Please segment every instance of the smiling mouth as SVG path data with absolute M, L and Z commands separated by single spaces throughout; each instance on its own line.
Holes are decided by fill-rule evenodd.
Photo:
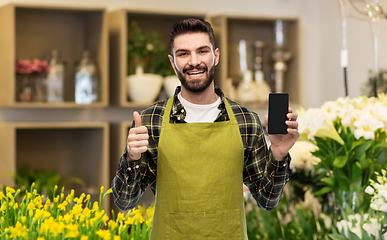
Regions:
M 188 75 L 193 77 L 202 75 L 204 72 L 205 71 L 191 71 L 186 73 L 188 74 Z

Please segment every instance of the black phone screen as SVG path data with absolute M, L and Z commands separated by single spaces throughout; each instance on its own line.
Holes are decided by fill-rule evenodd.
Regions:
M 288 120 L 286 114 L 287 116 L 289 105 L 289 97 L 288 93 L 270 93 L 269 95 L 268 118 L 268 133 L 271 134 L 287 134 L 287 129 L 288 127 L 285 122 Z

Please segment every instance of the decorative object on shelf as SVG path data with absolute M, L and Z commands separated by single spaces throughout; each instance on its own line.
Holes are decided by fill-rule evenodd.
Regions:
M 276 62 L 274 63 L 275 79 L 275 92 L 283 92 L 285 73 L 287 70 L 287 62 L 291 59 L 292 55 L 290 52 L 285 50 L 284 43 L 284 39 L 283 22 L 281 19 L 277 19 L 275 23 L 275 39 L 276 37 L 275 45 L 275 49 L 272 55 L 272 59 Z
M 339 0 L 340 9 L 341 17 L 341 21 L 342 41 L 342 48 L 340 54 L 340 60 L 341 66 L 343 69 L 344 78 L 345 96 L 348 96 L 348 88 L 347 75 L 348 59 L 348 55 L 347 42 L 346 35 L 347 17 L 347 13 L 345 0 Z
M 369 76 L 368 80 L 365 84 L 362 89 L 362 93 L 365 95 L 370 96 L 368 97 L 374 96 L 374 87 L 375 75 L 377 79 L 376 81 L 377 81 L 376 85 L 378 86 L 377 90 L 377 94 L 386 93 L 387 93 L 387 69 L 383 69 L 381 68 L 378 73 L 375 74 L 373 70 L 370 70 L 369 72 Z
M 266 104 L 268 100 L 268 96 L 271 91 L 270 87 L 266 81 L 265 82 L 265 78 L 263 70 L 263 50 L 265 47 L 265 43 L 261 41 L 255 41 L 254 46 L 254 51 L 255 55 L 254 56 L 253 63 L 254 75 L 253 75 L 255 82 L 257 86 L 257 93 L 258 102 Z
M 47 102 L 63 102 L 64 98 L 63 97 L 64 71 L 64 66 L 63 62 L 60 61 L 58 51 L 54 49 L 54 50 L 51 51 L 49 61 L 50 70 L 47 75 L 46 83 L 47 87 L 47 94 L 46 98 Z
M 252 47 L 253 51 L 254 51 L 252 64 L 252 70 L 248 70 L 247 51 L 247 46 L 246 41 L 242 39 L 239 41 L 239 45 L 238 50 L 239 50 L 240 70 L 243 77 L 242 81 L 237 86 L 236 90 L 232 90 L 233 86 L 231 85 L 228 86 L 229 93 L 235 91 L 237 97 L 236 99 L 242 103 L 259 103 L 263 104 L 267 103 L 267 99 L 268 95 L 271 91 L 269 86 L 264 79 L 264 75 L 262 69 L 263 56 L 262 55 L 263 49 L 265 44 L 261 41 L 256 41 Z
M 93 60 L 90 57 L 90 52 L 86 50 L 82 52 L 82 57 L 81 61 L 77 64 L 76 68 L 75 79 L 75 102 L 78 104 L 89 104 L 93 102 L 98 101 L 99 97 L 99 89 L 97 67 Z
M 247 50 L 246 41 L 243 39 L 239 41 L 239 49 L 238 47 L 239 53 L 240 67 L 240 71 L 243 77 L 241 82 L 239 82 L 239 83 L 236 90 L 237 96 L 238 101 L 246 103 L 258 101 L 257 100 L 255 92 L 256 89 L 251 85 L 255 84 L 253 83 L 253 79 L 252 72 L 248 70 L 247 59 Z
M 129 99 L 135 102 L 140 103 L 151 103 L 155 101 L 161 90 L 163 82 L 163 78 L 161 75 L 149 73 L 143 73 L 143 70 L 141 66 L 137 66 L 137 73 L 133 75 L 129 75 L 127 78 L 128 94 Z
M 167 76 L 175 74 L 169 60 L 168 55 L 170 53 L 169 48 L 166 47 L 166 43 L 163 42 L 160 35 L 158 31 L 153 31 L 147 34 L 144 34 L 136 21 L 132 21 L 131 24 L 132 30 L 131 28 L 129 32 L 128 47 L 128 75 L 135 74 L 138 66 L 142 67 L 144 73 L 151 73 L 158 74 L 163 76 Z
M 381 26 L 381 19 L 386 19 L 387 15 L 384 9 L 380 0 L 339 0 L 342 14 L 342 19 L 344 19 L 345 11 L 344 2 L 348 2 L 361 16 L 365 16 L 370 22 L 371 26 L 371 32 L 373 40 L 373 59 L 374 57 L 373 63 L 374 67 L 373 72 L 375 74 L 373 78 L 373 96 L 377 98 L 378 92 L 377 80 L 379 69 L 379 58 L 378 54 L 379 50 L 379 45 Z M 345 33 L 343 31 L 343 40 Z
M 153 102 L 160 92 L 161 88 L 159 79 L 165 76 L 169 76 L 174 74 L 173 68 L 170 64 L 168 56 L 169 52 L 161 39 L 160 35 L 156 30 L 148 34 L 144 34 L 136 21 L 131 21 L 131 28 L 129 32 L 128 47 L 127 52 L 128 50 L 128 96 L 132 101 L 149 102 Z M 142 93 L 144 88 L 150 88 L 152 85 L 152 89 L 147 89 L 152 93 Z M 140 83 L 142 77 L 146 77 L 145 81 Z M 153 91 L 157 89 L 158 90 L 157 94 Z M 155 77 L 156 73 L 160 77 Z M 136 97 L 141 95 L 145 95 L 142 97 Z M 154 82 L 150 79 L 155 79 L 155 82 Z
M 4 191 L 0 191 L 0 204 L 2 208 L 0 232 L 3 239 L 44 239 L 48 240 L 81 239 L 149 239 L 150 230 L 153 222 L 154 206 L 144 207 L 138 207 L 126 213 L 120 212 L 116 215 L 112 209 L 111 216 L 109 209 L 104 209 L 105 197 L 113 191 L 110 189 L 104 192 L 104 187 L 101 187 L 98 201 L 91 201 L 90 195 L 83 193 L 78 195 L 72 190 L 66 196 L 64 187 L 58 195 L 58 187 L 56 186 L 52 189 L 53 195 L 51 196 L 38 194 L 34 184 L 27 190 L 22 192 L 22 190 L 9 187 L 5 187 Z M 25 197 L 20 202 L 18 198 L 22 193 Z
M 176 75 L 169 75 L 171 76 L 166 76 L 164 79 L 164 84 L 163 82 L 164 89 L 167 95 L 167 97 L 171 97 L 174 96 L 175 91 L 177 86 L 179 86 L 182 84 Z
M 45 95 L 46 87 L 45 76 L 47 72 L 49 72 L 50 68 L 45 60 L 43 62 L 35 57 L 32 61 L 28 59 L 18 59 L 16 62 L 16 100 L 24 102 L 41 101 L 45 101 Z

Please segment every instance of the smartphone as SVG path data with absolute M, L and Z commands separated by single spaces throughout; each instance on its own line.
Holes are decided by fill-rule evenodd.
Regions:
M 268 134 L 271 134 L 284 135 L 288 133 L 287 130 L 288 127 L 285 122 L 289 119 L 287 117 L 289 105 L 289 94 L 287 93 L 270 93 L 269 95 L 268 110 Z

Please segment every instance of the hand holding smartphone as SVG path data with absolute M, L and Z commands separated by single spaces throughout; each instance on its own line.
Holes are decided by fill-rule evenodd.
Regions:
M 288 127 L 285 122 L 288 120 L 287 115 L 289 111 L 289 94 L 287 93 L 270 93 L 269 95 L 268 112 L 268 134 L 284 135 L 288 133 L 287 130 Z

